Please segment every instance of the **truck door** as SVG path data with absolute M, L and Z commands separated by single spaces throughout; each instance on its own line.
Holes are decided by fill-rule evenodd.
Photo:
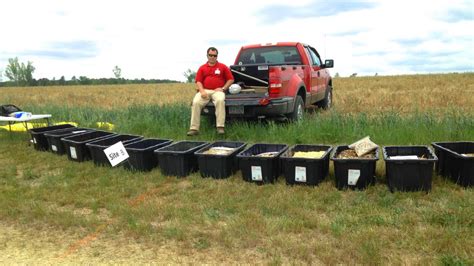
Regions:
M 318 101 L 324 98 L 325 92 L 325 76 L 321 67 L 322 63 L 319 55 L 316 50 L 312 47 L 308 46 L 308 51 L 310 54 L 312 61 L 313 65 L 312 66 L 312 82 L 314 82 L 314 86 L 316 87 L 314 94 L 312 94 L 312 100 L 313 102 Z
M 312 104 L 315 100 L 316 95 L 318 91 L 318 82 L 317 77 L 319 69 L 315 65 L 315 63 L 311 54 L 310 48 L 307 46 L 305 46 L 305 52 L 309 60 L 310 68 L 309 74 L 310 78 L 310 92 L 311 102 Z

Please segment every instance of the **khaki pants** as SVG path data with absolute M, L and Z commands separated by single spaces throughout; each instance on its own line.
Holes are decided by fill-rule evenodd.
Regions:
M 192 109 L 191 116 L 191 123 L 190 130 L 199 130 L 200 125 L 200 121 L 201 111 L 204 106 L 211 100 L 212 100 L 215 106 L 216 123 L 216 127 L 224 127 L 225 123 L 225 93 L 220 91 L 209 90 L 205 90 L 208 95 L 208 99 L 203 99 L 199 92 L 194 96 L 191 109 Z

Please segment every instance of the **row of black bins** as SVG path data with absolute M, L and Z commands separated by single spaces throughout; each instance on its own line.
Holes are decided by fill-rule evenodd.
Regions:
M 288 184 L 318 185 L 328 174 L 330 157 L 334 164 L 336 187 L 340 189 L 350 188 L 363 189 L 375 182 L 375 172 L 376 162 L 379 158 L 379 149 L 376 150 L 375 159 L 337 159 L 337 155 L 349 147 L 337 145 L 330 156 L 333 147 L 325 145 L 296 145 L 290 148 L 284 144 L 255 144 L 245 150 L 246 143 L 220 141 L 211 143 L 196 141 L 184 141 L 173 143 L 166 139 L 144 139 L 140 136 L 116 134 L 108 132 L 63 125 L 59 127 L 49 127 L 49 132 L 45 128 L 33 129 L 31 133 L 37 150 L 49 150 L 58 154 L 67 153 L 69 159 L 75 161 L 93 160 L 96 165 L 110 165 L 103 150 L 119 141 L 123 142 L 130 156 L 124 167 L 135 170 L 148 171 L 159 165 L 163 174 L 182 177 L 199 170 L 203 177 L 224 178 L 228 177 L 240 169 L 244 180 L 261 184 L 273 183 L 282 172 Z M 474 159 L 459 154 L 474 152 L 473 142 L 433 143 L 436 155 L 426 146 L 388 146 L 383 148 L 387 179 L 390 190 L 413 191 L 421 190 L 430 191 L 433 166 L 436 162 L 436 170 L 439 174 L 449 177 L 462 186 L 472 186 L 474 178 Z M 321 159 L 292 158 L 293 154 L 298 151 L 325 151 Z M 235 148 L 233 153 L 226 155 L 209 155 L 204 152 L 216 146 Z M 417 160 L 401 160 L 388 158 L 397 155 L 417 155 L 426 158 Z M 265 152 L 276 152 L 271 157 L 256 157 L 255 155 Z M 43 136 L 49 145 L 45 147 L 41 145 Z M 60 145 L 59 138 L 64 146 Z

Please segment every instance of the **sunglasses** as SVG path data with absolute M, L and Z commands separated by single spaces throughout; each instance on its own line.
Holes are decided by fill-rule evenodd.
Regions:
M 219 55 L 215 54 L 208 54 L 209 57 L 216 57 Z

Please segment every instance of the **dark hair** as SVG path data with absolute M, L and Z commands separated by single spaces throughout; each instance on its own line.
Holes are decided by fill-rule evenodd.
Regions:
M 217 55 L 218 53 L 218 52 L 217 48 L 213 47 L 209 47 L 207 50 L 207 55 L 209 52 L 209 51 L 213 50 L 211 51 L 216 51 Z

